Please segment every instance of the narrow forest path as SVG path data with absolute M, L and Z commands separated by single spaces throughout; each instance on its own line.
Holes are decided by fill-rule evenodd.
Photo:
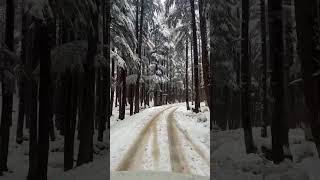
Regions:
M 113 170 L 114 171 L 138 171 L 142 170 L 165 171 L 186 174 L 193 174 L 206 176 L 210 176 L 210 164 L 209 155 L 204 152 L 191 140 L 190 136 L 183 128 L 179 126 L 175 118 L 175 112 L 177 109 L 182 107 L 182 105 L 175 105 L 171 106 L 167 106 L 158 111 L 141 127 L 139 133 L 134 137 L 126 137 L 131 139 L 131 145 L 123 153 Z M 196 160 L 196 163 L 206 167 L 200 172 L 191 167 Z

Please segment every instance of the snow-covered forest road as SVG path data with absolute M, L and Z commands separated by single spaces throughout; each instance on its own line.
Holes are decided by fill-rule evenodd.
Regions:
M 188 174 L 192 174 L 206 176 L 210 175 L 209 139 L 203 134 L 195 133 L 198 131 L 206 131 L 209 137 L 209 126 L 205 124 L 203 127 L 195 127 L 191 129 L 185 127 L 190 127 L 188 123 L 197 123 L 197 118 L 191 118 L 183 114 L 185 106 L 179 104 L 177 105 L 169 105 L 147 109 L 143 112 L 125 120 L 117 122 L 111 126 L 111 171 L 131 171 L 142 170 L 165 171 Z M 201 139 L 206 138 L 203 142 Z

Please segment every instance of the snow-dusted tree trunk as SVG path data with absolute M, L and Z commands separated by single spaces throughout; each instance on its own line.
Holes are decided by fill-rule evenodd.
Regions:
M 242 123 L 244 132 L 244 136 L 246 148 L 246 153 L 251 153 L 255 152 L 254 142 L 253 142 L 251 122 L 250 105 L 250 94 L 251 78 L 250 67 L 249 44 L 249 0 L 242 0 L 242 19 L 241 42 L 241 52 L 242 50 L 241 57 L 241 107 L 242 111 L 241 115 L 242 119 Z
M 142 64 L 142 47 L 143 31 L 144 15 L 145 15 L 144 11 L 145 7 L 144 7 L 145 5 L 144 0 L 141 0 L 141 6 L 140 19 L 139 34 L 138 51 L 138 56 Z M 138 113 L 140 105 L 139 107 L 140 88 L 141 70 L 142 65 L 139 65 L 138 70 L 138 75 L 135 90 L 135 108 L 134 113 Z
M 190 0 L 191 8 L 191 12 L 192 16 L 191 23 L 193 38 L 193 46 L 194 64 L 194 79 L 195 97 L 195 107 L 194 112 L 198 113 L 200 109 L 200 94 L 199 89 L 200 91 L 199 83 L 200 85 L 199 78 L 199 70 L 198 59 L 197 40 L 197 32 L 195 14 L 194 0 Z

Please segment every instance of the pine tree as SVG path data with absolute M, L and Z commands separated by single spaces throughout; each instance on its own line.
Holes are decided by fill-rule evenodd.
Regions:
M 284 38 L 282 33 L 278 33 L 283 31 L 283 15 L 282 0 L 268 0 L 268 15 L 270 43 L 270 56 L 272 68 L 271 83 L 271 87 L 273 91 L 273 95 L 275 99 L 274 108 L 274 112 L 272 120 L 271 130 L 272 138 L 272 158 L 275 163 L 280 163 L 284 158 L 284 154 L 285 140 L 288 135 L 288 128 L 285 122 L 284 112 L 284 80 L 283 76 L 284 70 L 284 55 L 283 57 Z
M 2 81 L 2 109 L 1 113 L 0 140 L 0 175 L 1 175 L 3 171 L 8 171 L 7 163 L 8 155 L 9 142 L 10 132 L 10 126 L 12 122 L 12 115 L 13 93 L 13 88 L 9 86 L 12 84 L 9 79 Z M 10 51 L 14 52 L 14 18 L 15 6 L 13 1 L 11 0 L 7 0 L 6 3 L 6 18 L 5 39 L 5 43 Z
M 262 92 L 263 104 L 263 120 L 262 137 L 266 137 L 267 136 L 268 116 L 268 109 L 267 90 L 267 66 L 268 68 L 267 61 L 267 55 L 266 38 L 267 34 L 266 29 L 266 23 L 265 4 L 265 0 L 260 0 L 260 9 L 261 17 L 260 21 L 261 25 L 261 41 L 262 65 L 263 69 L 262 80 L 262 88 L 263 94 Z
M 189 87 L 188 82 L 189 80 L 188 77 L 189 79 L 188 75 L 189 77 L 188 73 L 189 69 L 188 71 L 188 55 L 189 57 L 188 50 L 188 46 L 189 42 L 187 37 L 186 42 L 186 49 L 185 47 L 186 55 L 186 69 L 185 82 L 185 86 L 186 102 L 187 110 L 190 110 L 189 101 Z
M 241 88 L 241 109 L 242 123 L 244 132 L 244 136 L 246 147 L 246 151 L 247 153 L 251 153 L 255 152 L 255 149 L 252 135 L 251 118 L 250 109 L 251 105 L 250 98 L 251 91 L 250 93 L 251 87 L 250 89 L 251 83 L 250 65 L 249 46 L 249 0 L 242 0 L 242 16 L 241 47 L 242 53 L 241 60 L 241 79 L 242 83 Z
M 198 59 L 197 40 L 197 31 L 195 15 L 195 9 L 194 0 L 190 0 L 191 8 L 192 19 L 191 20 L 191 25 L 193 36 L 193 47 L 194 65 L 193 63 L 194 69 L 194 79 L 195 97 L 195 107 L 194 112 L 198 113 L 200 110 L 200 98 L 199 89 L 200 91 L 199 82 L 199 70 Z

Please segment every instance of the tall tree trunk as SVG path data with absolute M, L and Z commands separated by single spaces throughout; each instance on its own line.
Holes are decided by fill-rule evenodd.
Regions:
M 283 29 L 283 15 L 282 0 L 269 0 L 268 3 L 268 17 L 270 37 L 270 47 L 272 47 L 270 50 L 270 56 L 272 67 L 271 85 L 273 91 L 273 95 L 275 99 L 274 108 L 274 112 L 272 120 L 271 130 L 272 136 L 272 158 L 275 163 L 280 163 L 284 158 L 284 148 L 286 136 L 288 136 L 288 128 L 285 123 L 284 116 L 284 81 L 283 77 L 284 61 L 283 51 L 284 43 L 284 39 L 282 31 Z
M 208 101 L 208 106 L 210 107 L 209 88 L 209 75 L 210 71 L 209 66 L 208 53 L 207 44 L 208 46 L 207 37 L 207 22 L 205 14 L 205 11 L 204 6 L 205 8 L 204 0 L 198 0 L 199 6 L 200 25 L 201 43 L 202 53 L 202 67 L 203 71 L 202 72 L 204 84 L 204 89 L 206 97 L 207 103 Z
M 10 126 L 12 122 L 12 114 L 13 94 L 12 90 L 13 91 L 12 87 L 10 90 L 10 84 L 14 84 L 8 80 L 2 80 L 2 108 L 1 115 L 0 138 L 0 175 L 1 175 L 3 171 L 8 171 L 7 163 L 8 155 L 9 142 L 10 132 Z M 5 43 L 10 51 L 14 52 L 14 10 L 15 12 L 14 2 L 11 0 L 7 0 L 6 3 L 6 18 L 5 39 Z
M 121 77 L 120 79 L 120 74 L 119 67 L 116 67 L 117 72 L 116 75 L 117 73 L 116 82 L 116 88 L 115 86 L 116 90 L 115 105 L 116 108 L 118 105 L 118 103 L 120 95 L 120 88 L 118 82 L 119 84 Z
M 114 97 L 115 91 L 115 87 L 111 87 L 111 114 L 113 111 Z M 111 71 L 111 75 L 113 82 L 115 78 L 115 64 L 114 60 L 112 60 Z
M 188 84 L 188 80 L 189 82 L 188 77 L 188 45 L 189 43 L 187 38 L 186 43 L 186 73 L 185 78 L 186 84 L 185 82 L 186 86 L 185 90 L 186 96 L 186 104 L 187 110 L 190 110 L 189 101 L 189 97 L 188 86 L 189 88 Z
M 131 84 L 129 86 L 129 98 L 130 112 L 130 116 L 133 115 L 134 106 L 133 102 L 134 96 L 134 90 L 133 92 L 134 88 L 134 86 L 135 85 Z
M 31 180 L 36 179 L 38 170 L 37 171 L 38 165 L 38 158 L 37 137 L 38 136 L 37 129 L 37 107 L 38 109 L 37 102 L 37 85 L 36 80 L 32 78 L 29 82 L 28 89 L 29 93 L 28 94 L 28 103 L 29 107 L 28 116 L 30 126 L 29 133 L 29 163 L 28 180 Z M 30 69 L 28 75 L 32 77 Z
M 38 164 L 39 166 L 38 171 L 40 179 L 46 180 L 47 178 L 48 157 L 49 151 L 49 127 L 51 115 L 50 110 L 51 112 L 51 107 L 50 98 L 52 95 L 50 94 L 51 80 L 51 50 L 49 42 L 50 42 L 49 34 L 47 25 L 41 22 L 38 25 L 39 30 L 37 34 L 39 39 L 36 41 L 39 45 L 40 70 L 40 76 L 39 99 L 39 118 L 38 125 L 39 131 L 38 129 L 39 134 L 38 139 L 38 152 L 39 160 Z
M 65 131 L 64 152 L 64 169 L 65 171 L 69 170 L 73 168 L 74 158 L 74 139 L 75 133 L 76 117 L 77 113 L 78 95 L 78 90 L 77 71 L 75 74 L 75 71 L 71 72 L 71 70 L 67 69 L 64 75 L 63 83 L 63 87 L 65 87 L 64 97 L 66 100 L 66 102 L 64 106 L 65 108 L 65 113 L 66 117 L 65 122 Z
M 262 65 L 263 69 L 262 76 L 262 85 L 263 111 L 263 125 L 261 135 L 263 137 L 267 137 L 267 127 L 269 123 L 268 122 L 268 109 L 267 90 L 267 66 L 268 68 L 267 61 L 267 56 L 266 37 L 267 33 L 266 32 L 266 27 L 265 0 L 260 0 L 260 7 L 261 17 L 260 21 L 261 25 L 261 41 Z
M 110 92 L 111 88 L 110 67 L 111 60 L 110 57 L 110 1 L 108 0 L 104 0 L 103 2 L 102 0 L 102 5 L 103 11 L 102 9 L 103 17 L 103 44 L 105 45 L 104 52 L 104 57 L 106 58 L 107 64 L 107 65 L 101 68 L 101 90 L 100 94 L 101 96 L 101 100 L 100 117 L 98 123 L 98 141 L 102 142 L 103 140 L 103 134 L 106 128 L 106 122 L 108 122 L 108 127 L 109 125 L 110 118 L 112 114 L 112 104 Z
M 106 114 L 107 118 L 106 120 L 108 124 L 108 129 L 110 126 L 110 118 L 112 114 L 112 108 L 110 90 L 111 90 L 110 73 L 110 65 L 111 61 L 110 56 L 110 34 L 111 14 L 111 1 L 109 0 L 104 0 L 104 8 L 103 12 L 104 20 L 103 20 L 105 24 L 103 30 L 104 28 L 103 34 L 103 38 L 105 46 L 104 53 L 104 57 L 106 58 L 107 66 L 103 68 L 104 72 L 103 75 L 104 75 L 103 79 L 105 80 L 105 86 L 103 92 L 106 93 L 102 95 L 105 100 L 106 97 Z M 104 118 L 101 119 L 103 126 L 105 126 Z M 99 139 L 102 141 L 101 134 Z M 100 131 L 104 131 L 104 129 L 100 129 Z
M 129 92 L 128 96 L 130 108 L 130 116 L 133 115 L 134 111 L 134 106 L 133 102 L 135 97 L 135 90 L 136 90 L 134 85 L 133 84 L 129 84 L 128 88 Z M 138 41 L 139 37 L 139 9 L 140 11 L 139 4 L 140 6 L 139 0 L 136 0 L 136 5 L 135 3 L 136 7 L 135 28 L 136 38 Z M 138 55 L 139 51 L 139 47 L 136 48 L 136 52 Z M 129 69 L 129 74 L 132 74 L 130 70 Z
M 142 47 L 143 31 L 144 15 L 144 0 L 141 0 L 141 5 L 140 22 L 140 27 L 139 33 L 140 31 L 138 46 L 138 56 L 142 64 Z M 140 86 L 141 70 L 141 66 L 143 65 L 140 65 L 138 69 L 138 75 L 135 90 L 135 110 L 134 112 L 135 114 L 139 112 L 139 100 L 140 92 L 139 94 Z
M 28 180 L 32 180 L 37 178 L 39 174 L 38 173 L 38 138 L 37 140 L 38 134 L 37 121 L 38 97 L 37 98 L 38 90 L 38 86 L 36 81 L 32 73 L 37 65 L 37 61 L 33 60 L 36 58 L 37 50 L 38 49 L 33 46 L 35 46 L 35 42 L 34 37 L 36 33 L 34 32 L 34 28 L 33 28 L 31 29 L 30 30 L 30 35 L 28 32 L 28 41 L 30 45 L 30 46 L 26 47 L 28 48 L 27 52 L 28 52 L 27 60 L 26 64 L 27 74 L 29 78 L 27 89 L 28 90 L 27 97 L 28 110 L 27 111 L 27 120 L 29 123 L 29 163 Z
M 80 140 L 78 157 L 77 162 L 77 166 L 93 161 L 93 145 L 94 123 L 94 101 L 95 97 L 94 96 L 95 76 L 94 59 L 97 52 L 97 47 L 99 38 L 98 35 L 98 22 L 99 12 L 94 12 L 92 19 L 93 28 L 92 30 L 88 29 L 88 47 L 87 58 L 83 65 L 84 69 L 84 84 L 82 98 L 83 98 L 82 103 L 82 114 L 80 120 L 80 130 L 79 128 L 80 137 L 79 135 Z M 95 2 L 98 7 L 98 4 L 97 0 Z M 94 32 L 90 32 L 93 30 Z
M 26 78 L 23 77 L 25 76 L 21 76 L 19 79 L 19 107 L 18 118 L 16 136 L 16 141 L 19 145 L 20 144 L 23 142 L 23 132 L 25 112 L 25 101 L 26 95 L 25 97 L 26 88 L 25 90 L 26 82 Z M 22 65 L 25 65 L 26 63 L 26 48 L 27 24 L 27 15 L 24 11 L 25 0 L 22 0 L 22 9 L 21 7 L 22 21 L 21 32 L 22 36 L 21 45 L 21 54 L 20 56 Z
M 214 16 L 212 11 L 213 9 L 213 3 L 211 3 L 210 23 L 210 104 L 211 102 L 210 109 L 210 128 L 211 130 L 213 128 L 213 124 L 215 124 L 214 117 L 214 109 L 213 111 L 214 103 L 214 90 L 215 92 L 214 85 L 214 67 L 215 63 L 214 58 L 214 42 L 213 38 L 214 34 L 213 30 L 214 26 L 214 20 L 213 16 Z
M 127 74 L 125 69 L 121 69 L 120 72 L 121 70 L 122 79 L 121 77 L 122 81 L 122 97 L 118 99 L 121 99 L 121 103 L 119 109 L 119 119 L 122 120 L 125 118 L 126 101 L 126 74 Z
M 197 32 L 195 14 L 194 0 L 190 0 L 191 8 L 192 20 L 192 26 L 193 40 L 194 64 L 194 78 L 195 96 L 195 107 L 194 112 L 198 113 L 200 109 L 200 98 L 199 89 L 200 91 L 199 84 L 199 71 L 198 58 L 197 41 Z
M 319 94 L 319 81 L 312 74 L 316 72 L 317 64 L 313 59 L 315 55 L 318 42 L 314 40 L 316 33 L 315 29 L 317 13 L 319 11 L 319 7 L 317 5 L 317 0 L 311 0 L 306 3 L 298 0 L 295 0 L 295 14 L 297 27 L 298 47 L 298 53 L 300 57 L 301 63 L 301 68 L 303 80 L 303 86 L 304 96 L 310 117 L 311 117 L 310 122 L 313 138 L 317 148 L 320 157 L 320 128 L 319 109 L 320 105 Z
M 192 41 L 191 39 L 190 45 L 190 49 L 191 55 L 190 59 L 191 63 L 191 74 L 192 72 L 191 79 L 191 104 L 194 105 L 194 70 L 193 55 L 193 48 Z
M 283 36 L 284 41 L 283 70 L 283 79 L 284 97 L 283 95 L 284 104 L 283 102 L 284 108 L 284 120 L 283 118 L 285 127 L 288 132 L 286 133 L 289 133 L 289 112 L 290 114 L 289 105 L 289 97 L 292 92 L 289 88 L 290 68 L 290 67 L 293 63 L 294 59 L 294 53 L 293 36 L 292 38 L 293 32 L 293 19 L 292 14 L 293 9 L 288 7 L 284 7 L 283 9 L 284 11 L 283 25 L 284 38 Z M 284 155 L 292 160 L 292 156 L 289 147 L 289 136 L 285 134 L 284 139 L 284 144 L 286 147 L 285 151 L 286 150 Z
M 97 130 L 99 126 L 101 112 L 102 101 L 101 97 L 102 98 L 101 94 L 102 92 L 101 73 L 102 75 L 101 68 L 101 67 L 97 67 L 95 70 L 95 105 L 94 122 L 94 129 Z
M 251 77 L 250 68 L 249 45 L 249 0 L 242 0 L 242 17 L 241 46 L 242 54 L 241 63 L 241 67 L 242 71 L 241 76 L 242 85 L 241 90 L 241 104 L 242 114 L 241 112 L 242 119 L 242 123 L 244 132 L 244 136 L 246 148 L 246 153 L 251 153 L 255 152 L 255 149 L 252 134 L 251 120 L 250 111 L 250 95 Z

